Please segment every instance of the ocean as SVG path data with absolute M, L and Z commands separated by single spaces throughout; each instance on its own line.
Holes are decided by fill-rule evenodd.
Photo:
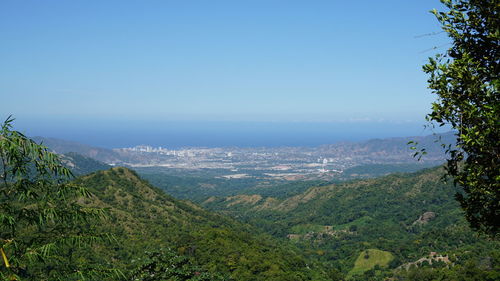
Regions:
M 69 122 L 19 122 L 22 124 L 15 124 L 15 129 L 19 130 L 30 136 L 36 136 L 51 137 L 74 141 L 94 146 L 109 148 L 130 147 L 137 145 L 145 145 L 160 146 L 175 149 L 185 147 L 267 147 L 290 146 L 314 146 L 345 141 L 361 141 L 376 138 L 415 136 L 420 136 L 432 134 L 432 130 L 424 129 L 424 122 L 314 122 L 250 122 L 206 121 L 99 121 L 88 122 L 81 120 Z M 443 132 L 448 130 L 444 128 L 438 132 Z

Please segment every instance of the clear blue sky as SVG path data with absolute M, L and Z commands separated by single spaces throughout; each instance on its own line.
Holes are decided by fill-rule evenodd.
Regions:
M 216 121 L 341 122 L 421 122 L 434 98 L 426 87 L 426 77 L 421 71 L 421 65 L 437 51 L 424 51 L 447 42 L 445 35 L 414 38 L 418 35 L 440 31 L 439 26 L 429 10 L 442 7 L 438 0 L 403 1 L 399 0 L 375 1 L 291 1 L 287 0 L 209 1 L 27 1 L 5 0 L 0 3 L 0 118 L 13 113 L 23 125 L 29 120 L 63 122 L 74 120 L 166 120 Z

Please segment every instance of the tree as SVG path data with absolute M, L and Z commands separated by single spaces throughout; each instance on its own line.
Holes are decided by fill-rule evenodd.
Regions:
M 221 281 L 226 280 L 223 276 L 206 273 L 200 268 L 192 264 L 188 258 L 177 254 L 169 248 L 153 252 L 147 252 L 146 257 L 142 258 L 137 261 L 139 264 L 132 274 L 129 280 L 136 281 L 156 281 L 165 280 L 188 281 Z
M 457 194 L 457 198 L 465 212 L 465 216 L 473 229 L 494 236 L 499 235 L 500 213 L 500 157 L 499 153 L 500 127 L 499 63 L 500 59 L 500 5 L 498 0 L 441 0 L 448 10 L 443 12 L 433 11 L 443 29 L 452 40 L 452 46 L 443 54 L 438 54 L 422 67 L 429 76 L 429 87 L 437 97 L 437 101 L 432 104 L 432 112 L 426 116 L 429 121 L 440 126 L 449 125 L 456 130 L 456 146 L 447 146 L 448 159 L 446 167 L 446 174 L 453 177 L 454 183 L 464 190 Z
M 12 130 L 13 119 L 9 117 L 2 125 L 0 131 L 0 255 L 0 280 L 80 280 L 88 276 L 93 280 L 103 280 L 101 272 L 118 273 L 113 270 L 98 268 L 92 264 L 92 245 L 109 237 L 105 234 L 97 234 L 93 232 L 93 225 L 104 216 L 103 210 L 83 206 L 79 199 L 92 196 L 86 189 L 69 181 L 72 173 L 61 164 L 57 155 L 48 151 L 46 147 L 36 143 L 19 132 Z

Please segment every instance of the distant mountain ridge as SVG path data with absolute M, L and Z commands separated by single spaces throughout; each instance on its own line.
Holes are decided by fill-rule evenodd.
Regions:
M 118 154 L 112 150 L 104 148 L 96 147 L 91 146 L 73 141 L 64 140 L 55 138 L 50 138 L 37 136 L 32 138 L 35 142 L 40 143 L 46 146 L 51 150 L 56 153 L 61 154 L 72 152 L 109 164 L 117 162 L 121 162 L 120 158 Z
M 417 143 L 416 148 L 420 149 L 424 148 L 427 154 L 420 160 L 424 162 L 430 162 L 443 161 L 445 155 L 442 145 L 455 144 L 455 137 L 454 132 L 448 132 L 446 133 L 423 136 L 399 137 L 380 139 L 372 139 L 361 142 L 344 142 L 333 144 L 319 146 L 318 150 L 322 151 L 326 154 L 342 154 L 348 151 L 355 155 L 353 157 L 359 156 L 377 159 L 384 157 L 386 163 L 400 162 L 403 160 L 408 160 L 413 158 L 409 143 L 411 141 Z
M 352 161 L 359 161 L 359 164 L 386 164 L 416 162 L 412 156 L 413 152 L 408 144 L 410 140 L 418 143 L 418 149 L 425 148 L 427 154 L 421 159 L 421 162 L 436 165 L 444 162 L 445 157 L 442 145 L 453 144 L 455 137 L 453 131 L 448 133 L 431 135 L 420 137 L 402 137 L 382 139 L 372 139 L 362 142 L 344 142 L 319 146 L 314 148 L 304 148 L 324 157 L 344 157 Z M 91 146 L 72 141 L 68 141 L 54 138 L 34 137 L 33 139 L 37 142 L 42 143 L 55 152 L 61 154 L 72 152 L 98 160 L 110 165 L 122 165 L 128 163 L 149 163 L 151 162 L 160 164 L 162 160 L 156 159 L 156 155 L 151 155 L 152 159 L 148 160 L 144 155 L 137 153 L 119 149 L 109 149 Z M 300 148 L 293 148 L 294 151 Z M 232 151 L 228 147 L 228 152 Z
M 61 159 L 64 166 L 65 166 L 71 170 L 75 176 L 79 176 L 89 174 L 98 171 L 110 169 L 112 166 L 109 165 L 90 157 L 81 155 L 75 152 L 68 152 L 60 155 Z

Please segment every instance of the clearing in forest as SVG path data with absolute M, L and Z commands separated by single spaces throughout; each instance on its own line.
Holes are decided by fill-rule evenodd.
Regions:
M 353 269 L 349 272 L 349 276 L 357 275 L 374 268 L 377 265 L 384 267 L 388 265 L 393 259 L 393 255 L 389 252 L 376 249 L 368 249 L 361 252 L 355 262 Z

